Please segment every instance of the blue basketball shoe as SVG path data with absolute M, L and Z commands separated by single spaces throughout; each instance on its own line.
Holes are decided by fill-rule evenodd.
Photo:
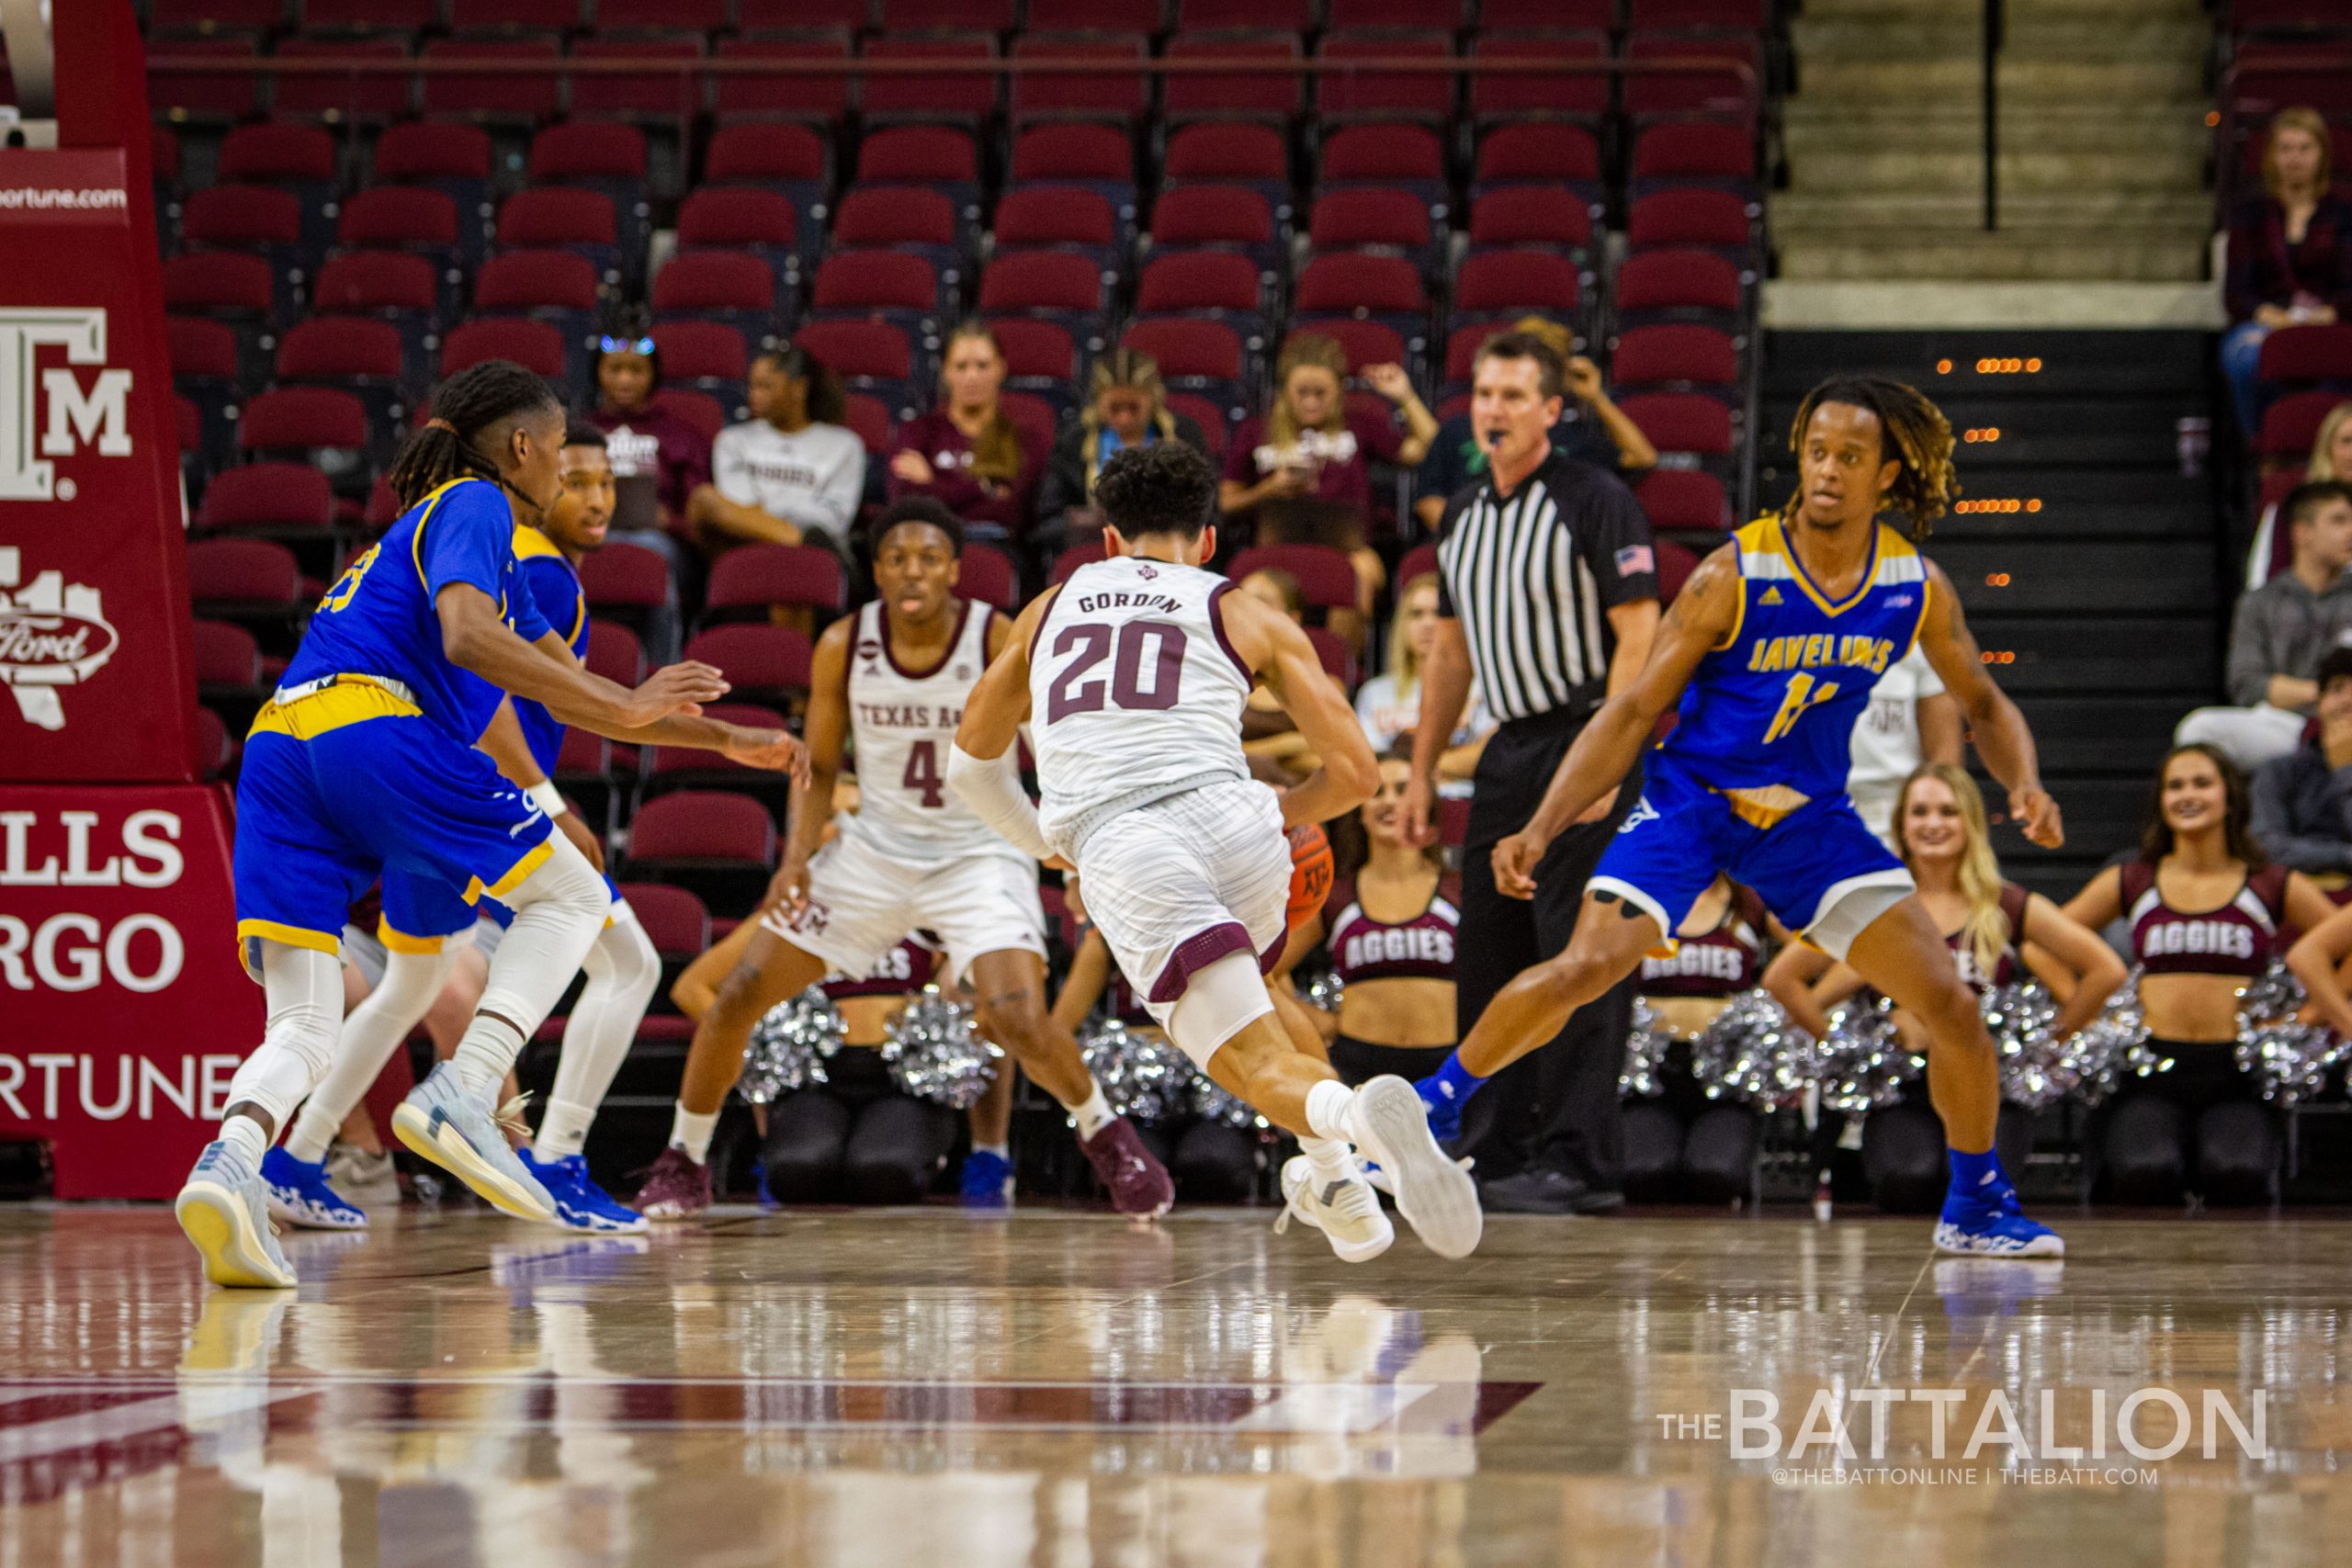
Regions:
M 977 1150 L 968 1155 L 963 1163 L 960 1177 L 960 1200 L 965 1207 L 1008 1209 L 1012 1203 L 1014 1182 L 1013 1169 L 1007 1158 L 991 1151 Z
M 633 1234 L 647 1232 L 650 1225 L 643 1215 L 611 1198 L 591 1177 L 583 1155 L 574 1155 L 542 1162 L 527 1148 L 517 1153 L 523 1168 L 542 1185 L 555 1203 L 557 1224 L 566 1229 L 588 1233 Z
M 280 1145 L 267 1149 L 259 1167 L 259 1177 L 267 1189 L 270 1214 L 290 1224 L 309 1229 L 359 1230 L 368 1227 L 368 1214 L 337 1193 L 326 1179 L 323 1161 L 303 1162 Z

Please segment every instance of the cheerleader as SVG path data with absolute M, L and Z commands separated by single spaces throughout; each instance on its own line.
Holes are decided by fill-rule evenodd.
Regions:
M 2195 742 L 2172 749 L 2160 766 L 2137 857 L 2100 871 L 2064 908 L 2074 920 L 2098 930 L 2117 919 L 2128 920 L 2132 955 L 2143 970 L 2139 991 L 2152 1054 L 2173 1065 L 2146 1077 L 2128 1077 L 2093 1133 L 2094 1193 L 2125 1203 L 2175 1202 L 2185 1190 L 2218 1203 L 2263 1203 L 2273 1198 L 2282 1144 L 2274 1116 L 2260 1102 L 2255 1081 L 2235 1063 L 2239 992 L 2269 964 L 2281 930 L 2290 925 L 2317 937 L 2335 912 L 2324 893 L 2306 876 L 2269 863 L 2250 831 L 2250 796 L 2244 774 L 2215 747 Z M 2332 939 L 2324 938 L 2304 954 L 2303 973 Z

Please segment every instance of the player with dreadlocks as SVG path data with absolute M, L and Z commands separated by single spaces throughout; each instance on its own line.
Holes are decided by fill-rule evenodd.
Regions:
M 1998 1102 L 1997 1056 L 1977 1005 L 1902 863 L 1865 829 L 1845 793 L 1851 732 L 1878 677 L 1917 643 L 1962 707 L 1985 764 L 2008 791 L 2010 812 L 2032 842 L 2054 849 L 2064 840 L 2058 807 L 2041 785 L 2033 740 L 2020 713 L 1986 676 L 1950 581 L 1914 547 L 1954 496 L 1951 431 L 1942 413 L 1909 385 L 1856 377 L 1827 381 L 1804 398 L 1791 433 L 1800 484 L 1780 513 L 1757 519 L 1699 566 L 1668 611 L 1638 682 L 1609 699 L 1572 746 L 1528 826 L 1492 851 L 1497 886 L 1524 898 L 1550 840 L 1624 778 L 1669 707 L 1679 720 L 1647 761 L 1645 790 L 1593 876 L 1568 947 L 1505 987 L 1444 1067 L 1419 1086 L 1442 1137 L 1478 1083 L 1560 1030 L 1569 1014 L 1634 971 L 1646 952 L 1668 944 L 1697 897 L 1721 872 L 1758 892 L 1784 924 L 1853 969 L 1927 1026 L 1930 1095 L 1946 1130 L 1952 1182 L 1934 1237 L 1939 1250 L 1988 1256 L 2061 1256 L 2062 1239 L 2023 1215 L 1993 1145 Z M 1910 536 L 1878 520 L 1883 511 L 1905 519 Z

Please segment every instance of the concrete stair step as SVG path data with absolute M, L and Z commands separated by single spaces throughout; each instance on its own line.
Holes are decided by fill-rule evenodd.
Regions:
M 2013 281 L 2198 282 L 2204 271 L 2205 247 L 2201 239 L 2144 234 L 2103 228 L 2070 231 L 2048 231 L 2027 234 L 1939 230 L 1852 231 L 1815 240 L 1785 237 L 1778 246 L 1781 277 L 1793 281 Z
M 2087 195 L 2091 198 L 2137 199 L 2158 196 L 2194 197 L 2199 203 L 2211 205 L 2202 192 L 2203 152 L 2197 148 L 2185 152 L 2089 155 L 2078 152 L 2002 152 L 1996 167 L 2002 192 L 2024 197 Z M 1981 137 L 1975 145 L 1930 150 L 1909 146 L 1872 149 L 1833 158 L 1792 156 L 1790 195 L 1930 192 L 1982 189 L 1983 155 Z
M 1844 226 L 1885 229 L 1913 225 L 1943 226 L 1978 227 L 1982 220 L 1982 187 L 1974 178 L 1940 186 L 1923 183 L 1908 189 L 1809 191 L 1796 188 L 1773 194 L 1769 209 L 1772 234 L 1779 240 Z M 2088 228 L 2106 225 L 2165 231 L 2176 236 L 2202 235 L 2211 231 L 2211 200 L 2203 191 L 2122 191 L 2089 188 L 2052 192 L 2016 191 L 2004 186 L 1998 194 L 1996 220 L 2001 229 Z
M 2206 104 L 2202 55 L 2143 60 L 2106 61 L 2063 58 L 2023 58 L 2012 51 L 2005 52 L 1999 63 L 1996 85 L 2002 101 L 2022 103 L 2128 104 L 2143 109 L 2156 102 Z M 1971 72 L 1981 81 L 1981 63 L 1971 62 Z
M 1917 14 L 1863 17 L 1816 17 L 1810 6 L 1804 16 L 1791 24 L 1791 41 L 1803 72 L 1818 63 L 1835 61 L 1886 62 L 1982 57 L 1983 24 L 1973 15 L 1948 8 Z
M 1906 105 L 1916 109 L 1923 103 L 1963 99 L 1973 103 L 1982 99 L 1981 60 L 1972 52 L 1948 58 L 1926 57 L 1891 60 L 1881 56 L 1815 59 L 1799 55 L 1797 99 L 1831 98 L 1849 102 Z

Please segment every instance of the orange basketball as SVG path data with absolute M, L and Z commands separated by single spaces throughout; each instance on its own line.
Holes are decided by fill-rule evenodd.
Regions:
M 1293 828 L 1288 832 L 1293 865 L 1286 916 L 1288 927 L 1295 930 L 1321 910 L 1331 891 L 1334 878 L 1333 852 L 1322 827 L 1310 823 Z

